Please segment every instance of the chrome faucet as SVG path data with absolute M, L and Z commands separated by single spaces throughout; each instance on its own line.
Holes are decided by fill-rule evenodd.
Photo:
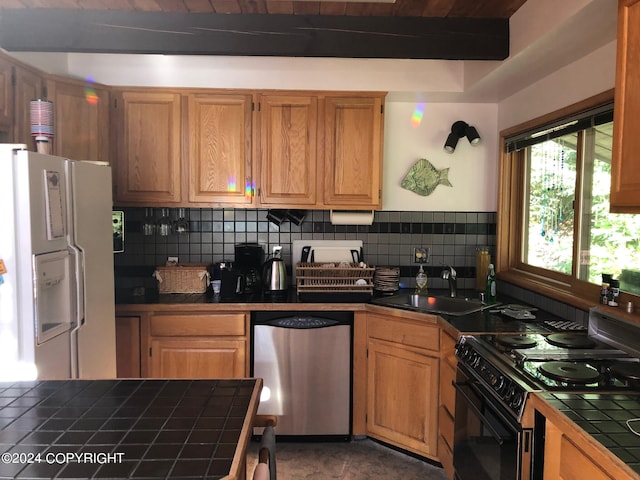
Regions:
M 449 293 L 452 298 L 457 296 L 457 288 L 456 271 L 452 266 L 447 266 L 441 273 L 441 278 L 448 280 L 449 286 Z

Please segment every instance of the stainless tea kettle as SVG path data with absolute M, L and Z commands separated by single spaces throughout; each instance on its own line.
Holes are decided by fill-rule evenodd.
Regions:
M 281 256 L 282 246 L 274 246 L 272 256 L 264 263 L 263 270 L 264 293 L 280 293 L 286 291 L 288 286 L 286 266 Z

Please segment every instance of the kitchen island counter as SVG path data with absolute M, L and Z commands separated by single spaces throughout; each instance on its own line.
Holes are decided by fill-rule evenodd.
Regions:
M 546 418 L 547 428 L 545 455 L 545 478 L 572 470 L 580 473 L 583 478 L 640 479 L 640 437 L 631 430 L 632 426 L 637 432 L 638 424 L 637 419 L 640 415 L 640 395 L 633 393 L 570 393 L 551 392 L 547 393 L 535 393 L 532 397 L 532 406 Z M 549 423 L 563 435 L 558 444 L 553 434 L 549 432 Z M 585 457 L 577 463 L 576 451 Z
M 245 479 L 246 451 L 262 385 L 262 379 L 212 380 L 71 380 L 0 383 L 0 426 L 1 478 L 132 478 L 163 479 L 180 478 Z

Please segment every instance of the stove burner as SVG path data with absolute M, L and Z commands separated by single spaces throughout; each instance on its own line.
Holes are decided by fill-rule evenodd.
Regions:
M 503 346 L 514 348 L 531 348 L 537 346 L 537 341 L 533 338 L 527 335 L 498 335 L 497 338 L 497 342 Z
M 631 363 L 621 363 L 614 363 L 610 368 L 611 373 L 614 378 L 622 380 L 632 381 L 636 381 L 640 380 L 640 363 L 633 362 Z
M 600 376 L 599 372 L 593 368 L 585 364 L 559 361 L 553 361 L 541 364 L 538 369 L 542 374 L 552 379 L 573 384 L 587 384 L 592 383 L 598 380 Z
M 583 349 L 596 347 L 596 343 L 592 339 L 585 335 L 570 333 L 557 333 L 546 336 L 546 340 L 549 344 L 560 347 L 567 348 L 579 348 Z

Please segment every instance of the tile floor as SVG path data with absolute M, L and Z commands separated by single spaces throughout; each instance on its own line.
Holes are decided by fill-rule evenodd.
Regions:
M 302 443 L 292 443 L 278 442 L 276 448 L 278 480 L 328 480 L 332 479 L 353 480 L 447 480 L 442 468 L 387 447 L 369 439 L 350 442 Z M 248 454 L 248 479 L 252 473 L 256 463 L 258 443 L 254 441 L 250 446 Z

